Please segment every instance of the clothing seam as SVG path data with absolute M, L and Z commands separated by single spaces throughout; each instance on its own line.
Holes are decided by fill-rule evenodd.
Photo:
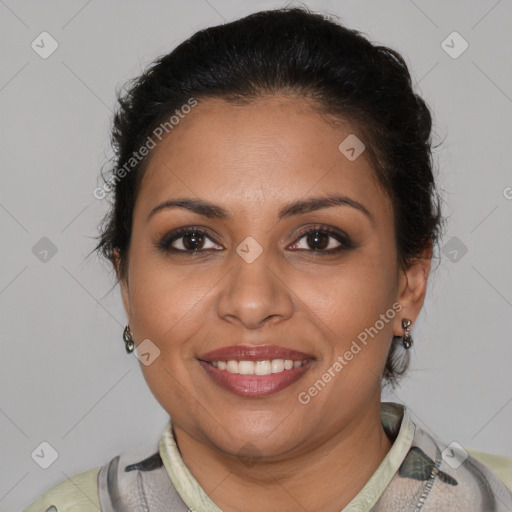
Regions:
M 436 461 L 428 480 L 425 485 L 422 493 L 416 504 L 416 508 L 415 508 L 414 512 L 419 512 L 425 503 L 432 488 L 439 471 L 439 469 L 442 459 L 439 452 L 436 457 Z
M 142 477 L 140 470 L 139 470 L 137 474 L 137 485 L 141 499 L 141 505 L 143 506 L 144 512 L 150 512 L 147 500 L 147 497 L 144 488 Z

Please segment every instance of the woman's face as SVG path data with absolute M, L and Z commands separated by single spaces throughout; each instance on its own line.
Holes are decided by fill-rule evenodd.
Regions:
M 339 145 L 354 132 L 349 126 L 334 128 L 302 97 L 270 97 L 241 107 L 212 98 L 201 102 L 152 150 L 150 162 L 135 204 L 127 280 L 121 281 L 123 300 L 136 344 L 146 341 L 141 367 L 150 389 L 175 423 L 196 439 L 230 454 L 277 456 L 304 451 L 342 429 L 357 425 L 380 400 L 380 381 L 393 334 L 402 335 L 401 318 L 416 319 L 423 300 L 430 259 L 406 274 L 398 270 L 391 202 L 379 186 L 364 152 L 354 160 L 351 150 Z M 328 196 L 346 197 L 346 202 L 320 202 Z M 183 201 L 180 206 L 157 207 L 168 201 Z M 290 369 L 285 360 L 304 361 Z

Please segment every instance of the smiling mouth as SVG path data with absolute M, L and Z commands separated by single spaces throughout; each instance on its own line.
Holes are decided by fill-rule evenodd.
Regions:
M 262 397 L 279 392 L 295 383 L 311 368 L 315 361 L 313 355 L 277 345 L 263 345 L 235 345 L 218 348 L 198 357 L 198 361 L 208 377 L 212 380 L 214 384 L 236 395 L 247 397 Z
M 215 385 L 236 395 L 246 397 L 264 397 L 281 391 L 298 381 L 314 364 L 316 358 L 302 352 L 273 345 L 247 346 L 240 345 L 220 348 L 198 357 L 198 362 L 205 372 Z

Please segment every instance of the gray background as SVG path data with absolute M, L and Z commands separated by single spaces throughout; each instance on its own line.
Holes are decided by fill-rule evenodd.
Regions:
M 110 155 L 108 133 L 116 88 L 196 30 L 266 8 L 284 6 L 285 2 L 217 0 L 161 1 L 28 1 L 0 0 L 0 41 L 3 62 L 0 69 L 1 147 L 0 228 L 2 236 L 0 276 L 0 510 L 20 510 L 51 486 L 72 475 L 100 465 L 118 453 L 155 447 L 168 418 L 147 388 L 136 357 L 126 355 L 121 337 L 126 318 L 110 269 L 94 255 L 87 258 L 108 203 L 93 198 L 100 169 Z M 510 319 L 512 312 L 512 176 L 510 160 L 512 101 L 512 1 L 333 1 L 305 1 L 309 7 L 334 12 L 350 27 L 360 29 L 373 40 L 399 50 L 406 58 L 419 91 L 434 109 L 437 141 L 445 141 L 435 154 L 449 220 L 440 267 L 434 275 L 424 309 L 412 332 L 415 341 L 412 370 L 404 384 L 385 398 L 408 403 L 416 420 L 443 440 L 512 457 L 512 341 Z M 42 31 L 48 31 L 60 46 L 51 56 L 43 60 L 30 46 Z M 58 452 L 58 459 L 47 469 L 42 469 L 30 455 L 45 440 Z M 450 57 L 440 44 L 455 30 L 470 44 L 459 58 Z M 57 247 L 45 257 L 32 249 L 45 236 Z

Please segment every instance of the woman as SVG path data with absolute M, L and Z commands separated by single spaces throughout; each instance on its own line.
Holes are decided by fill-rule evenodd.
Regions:
M 511 459 L 468 452 L 461 445 L 441 443 L 413 423 L 405 406 L 381 402 L 382 384 L 394 384 L 407 368 L 412 329 L 422 307 L 442 221 L 432 169 L 430 112 L 424 101 L 414 93 L 406 63 L 396 51 L 374 45 L 357 32 L 300 8 L 256 13 L 238 21 L 198 32 L 136 79 L 120 101 L 112 133 L 117 162 L 111 177 L 94 193 L 100 198 L 113 189 L 115 199 L 96 247 L 114 264 L 128 318 L 123 336 L 128 353 L 136 349 L 147 384 L 170 418 L 157 449 L 143 457 L 124 454 L 51 489 L 26 511 L 263 511 L 501 511 L 512 510 Z

